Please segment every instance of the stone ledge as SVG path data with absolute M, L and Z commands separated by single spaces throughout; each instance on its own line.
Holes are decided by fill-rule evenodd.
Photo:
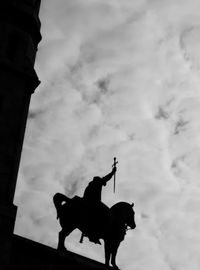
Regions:
M 12 251 L 11 258 L 11 266 L 10 270 L 12 269 L 19 270 L 17 269 L 23 270 L 27 269 L 32 270 L 65 270 L 90 270 L 94 269 L 99 270 L 109 270 L 104 264 L 69 251 L 65 252 L 60 252 L 50 247 L 22 237 L 21 236 L 13 235 Z M 109 268 L 111 270 L 114 268 L 110 267 Z

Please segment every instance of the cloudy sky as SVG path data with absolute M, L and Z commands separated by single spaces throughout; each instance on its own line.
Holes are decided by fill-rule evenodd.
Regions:
M 121 200 L 135 203 L 137 229 L 129 232 L 120 247 L 117 258 L 118 264 L 123 270 L 199 270 L 200 264 L 200 100 L 200 0 L 194 0 L 74 0 L 43 0 L 40 13 L 43 39 L 40 44 L 35 67 L 39 77 L 42 82 L 32 97 L 15 198 L 15 203 L 18 207 L 18 215 L 15 229 L 15 233 L 53 247 L 57 246 L 57 234 L 60 229 L 52 201 L 53 194 L 60 191 L 70 197 L 77 195 L 81 196 L 88 182 L 96 175 L 103 176 L 110 172 L 114 155 L 119 161 L 117 176 L 117 190 L 113 195 L 113 183 L 109 183 L 103 191 L 103 201 L 110 206 Z M 104 261 L 103 246 L 97 246 L 85 240 L 83 244 L 79 244 L 80 232 L 75 230 L 66 243 L 68 249 L 102 262 Z

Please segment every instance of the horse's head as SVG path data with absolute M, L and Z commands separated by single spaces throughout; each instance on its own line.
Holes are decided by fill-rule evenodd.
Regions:
M 117 219 L 122 221 L 126 226 L 127 227 L 131 227 L 129 228 L 134 229 L 136 227 L 135 220 L 135 213 L 133 209 L 134 204 L 130 204 L 126 202 L 120 202 L 111 207 L 111 211 L 115 217 Z
M 135 213 L 133 209 L 134 203 L 130 204 L 128 204 L 127 210 L 126 225 L 132 229 L 135 229 L 136 228 L 135 217 Z

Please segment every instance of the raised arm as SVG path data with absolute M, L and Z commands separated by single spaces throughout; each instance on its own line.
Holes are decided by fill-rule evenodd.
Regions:
M 110 173 L 103 177 L 102 178 L 103 185 L 107 185 L 106 184 L 112 177 L 115 173 L 117 169 L 116 167 L 113 167 L 112 171 Z

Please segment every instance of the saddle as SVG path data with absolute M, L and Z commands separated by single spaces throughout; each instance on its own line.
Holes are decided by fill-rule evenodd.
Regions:
M 75 196 L 72 200 L 77 204 L 81 205 L 81 218 L 85 217 L 84 218 L 84 228 L 82 231 L 82 235 L 80 240 L 81 244 L 83 241 L 83 237 L 88 237 L 90 241 L 95 243 L 97 244 L 101 244 L 99 240 L 105 235 L 108 224 L 109 216 L 109 207 L 104 204 L 105 203 L 99 202 L 93 202 L 86 200 L 88 199 L 77 197 L 79 196 Z

